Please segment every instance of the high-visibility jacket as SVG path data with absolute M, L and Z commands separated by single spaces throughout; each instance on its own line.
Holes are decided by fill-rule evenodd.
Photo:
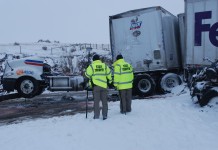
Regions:
M 128 63 L 123 60 L 125 59 L 120 59 L 115 62 L 114 61 L 113 67 L 114 65 L 114 86 L 119 90 L 125 89 L 129 89 L 133 87 L 133 78 L 134 80 L 133 70 L 132 66 Z
M 93 84 L 104 88 L 107 88 L 107 83 L 111 83 L 112 82 L 111 71 L 109 67 L 104 63 L 103 63 L 99 60 L 95 60 L 97 61 L 93 61 L 91 65 L 89 65 L 89 66 L 86 70 L 85 74 L 89 79 L 89 83 L 90 87 L 93 87 Z

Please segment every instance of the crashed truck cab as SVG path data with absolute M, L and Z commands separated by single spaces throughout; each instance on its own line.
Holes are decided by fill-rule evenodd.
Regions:
M 38 57 L 27 57 L 29 58 L 24 58 L 16 60 L 14 60 L 6 62 L 4 73 L 2 77 L 2 79 L 3 89 L 8 92 L 10 92 L 16 90 L 19 94 L 22 97 L 26 98 L 30 98 L 41 94 L 45 89 L 46 88 L 51 91 L 74 91 L 83 90 L 84 88 L 83 86 L 84 80 L 82 76 L 54 76 L 52 75 L 51 66 L 45 63 L 44 62 L 44 58 Z

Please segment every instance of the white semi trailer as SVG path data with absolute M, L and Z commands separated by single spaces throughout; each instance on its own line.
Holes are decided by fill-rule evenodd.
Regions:
M 178 74 L 182 66 L 181 59 L 181 54 L 179 42 L 179 37 L 178 18 L 170 13 L 166 10 L 159 6 L 157 7 L 153 7 L 134 10 L 129 11 L 115 15 L 109 17 L 110 36 L 110 40 L 112 53 L 112 58 L 114 62 L 117 55 L 122 54 L 125 60 L 133 66 L 135 78 L 134 81 L 133 93 L 137 95 L 143 96 L 147 96 L 152 94 L 158 87 L 164 91 L 171 91 L 172 88 L 182 83 Z
M 209 60 L 214 61 L 218 58 L 218 37 L 217 39 L 218 33 L 218 1 L 216 0 L 185 0 L 185 10 L 183 22 L 181 16 L 180 27 L 181 25 L 180 32 L 184 27 L 184 32 L 181 32 L 181 39 L 185 42 L 182 42 L 184 48 L 182 48 L 183 58 L 183 65 L 185 72 L 185 78 L 189 81 L 192 74 L 196 72 L 195 71 L 204 67 L 204 66 L 208 66 L 212 63 L 210 61 L 206 61 L 205 59 Z
M 30 98 L 40 94 L 45 90 L 43 89 L 47 88 L 51 91 L 76 91 L 83 90 L 84 88 L 84 78 L 81 76 L 53 76 L 51 72 L 51 68 L 48 64 L 44 63 L 44 59 L 39 57 L 26 57 L 28 58 L 24 58 L 10 61 L 6 61 L 4 72 L 2 77 L 1 78 L 2 86 L 3 84 L 3 89 L 8 92 L 11 92 L 15 90 L 19 93 L 19 96 L 26 98 Z

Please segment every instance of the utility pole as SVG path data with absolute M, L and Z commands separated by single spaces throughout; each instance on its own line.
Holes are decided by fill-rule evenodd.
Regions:
M 21 53 L 21 46 L 19 46 L 20 50 L 20 55 Z
M 86 50 L 88 54 L 88 66 L 90 63 L 90 57 L 91 57 L 90 53 L 92 49 L 91 47 L 87 47 Z

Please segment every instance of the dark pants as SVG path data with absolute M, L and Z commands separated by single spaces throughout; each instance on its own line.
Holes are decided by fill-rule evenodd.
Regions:
M 102 114 L 103 118 L 107 118 L 108 109 L 107 94 L 107 90 L 108 89 L 97 86 L 94 86 L 93 90 L 94 104 L 94 117 L 95 119 L 99 118 L 100 114 L 100 109 L 99 104 L 101 100 L 102 102 Z
M 120 100 L 120 112 L 123 113 L 127 112 L 131 112 L 131 108 L 132 94 L 132 89 L 126 89 L 122 90 L 119 90 Z

